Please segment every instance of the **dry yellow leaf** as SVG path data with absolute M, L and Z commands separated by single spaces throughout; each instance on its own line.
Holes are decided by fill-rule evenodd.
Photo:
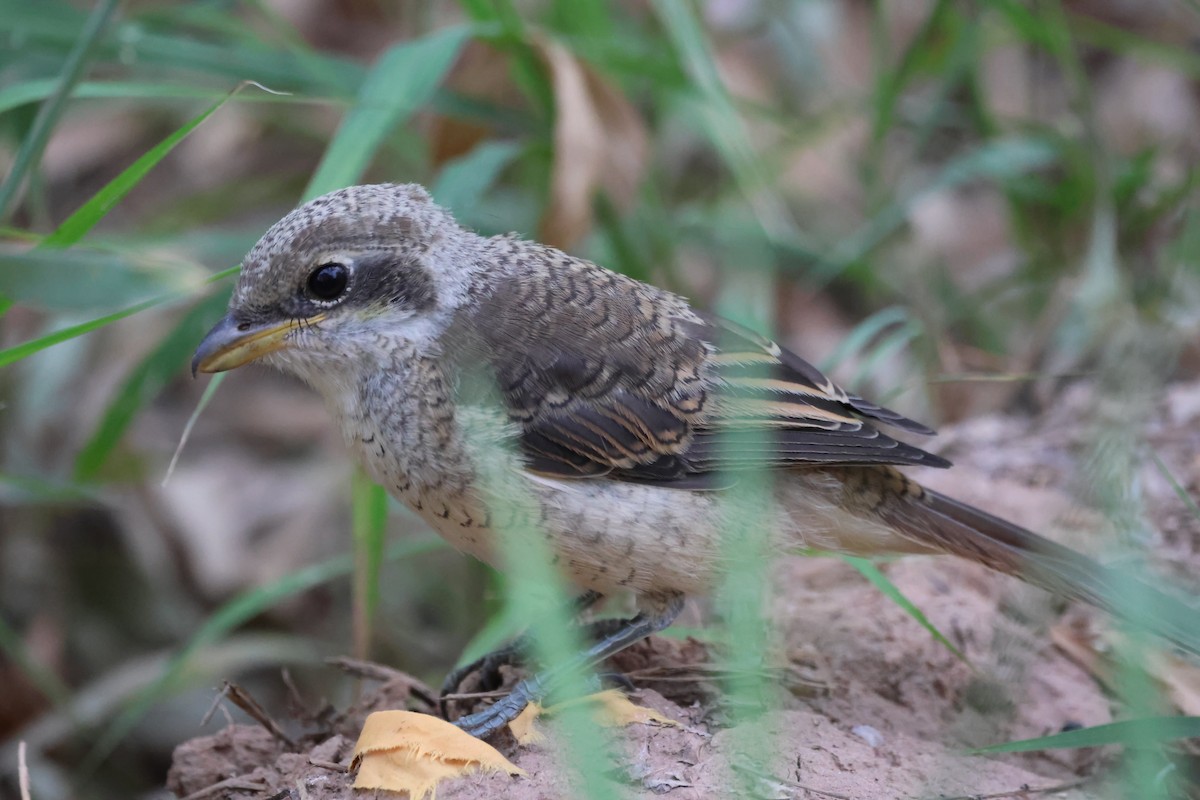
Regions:
M 519 745 L 526 745 L 538 742 L 544 739 L 544 735 L 534 728 L 534 721 L 546 711 L 539 704 L 531 702 L 516 718 L 509 723 L 509 729 Z
M 623 693 L 613 688 L 587 696 L 566 701 L 544 709 L 533 702 L 508 726 L 518 743 L 524 745 L 539 741 L 545 737 L 534 728 L 534 721 L 543 714 L 551 716 L 565 708 L 580 705 L 593 706 L 593 717 L 597 723 L 605 727 L 623 727 L 630 724 L 656 724 L 681 727 L 680 723 L 661 714 L 653 709 L 633 704 Z
M 382 789 L 395 792 L 407 792 L 412 800 L 423 800 L 434 797 L 437 784 L 443 780 L 481 771 L 524 775 L 522 771 L 489 745 L 445 721 L 429 715 L 406 711 L 383 711 L 368 715 L 356 744 L 351 767 L 358 771 L 354 785 L 355 789 Z

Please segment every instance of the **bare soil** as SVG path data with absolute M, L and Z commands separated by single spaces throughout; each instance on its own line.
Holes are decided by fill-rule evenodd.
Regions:
M 729 727 L 730 715 L 706 668 L 707 648 L 692 640 L 655 638 L 618 657 L 611 666 L 629 674 L 638 689 L 633 700 L 664 712 L 684 727 L 631 726 L 611 733 L 616 760 L 605 771 L 623 798 L 667 795 L 676 800 L 722 797 L 821 798 L 1120 797 L 1106 782 L 1118 754 L 1112 748 L 987 757 L 967 753 L 973 747 L 1111 721 L 1114 704 L 1091 673 L 1054 643 L 1052 631 L 1103 649 L 1107 622 L 1100 613 L 1064 604 L 1011 578 L 950 558 L 907 558 L 883 566 L 889 577 L 970 660 L 968 666 L 846 564 L 831 558 L 783 559 L 777 570 L 770 609 L 777 633 L 774 691 L 750 726 Z M 1107 551 L 1104 518 L 1087 506 L 1086 460 L 1092 436 L 1075 422 L 1082 417 L 1089 395 L 1082 389 L 1069 393 L 1040 421 L 988 416 L 959 426 L 938 437 L 939 450 L 958 464 L 953 470 L 921 475 L 930 485 L 1091 553 Z M 343 771 L 365 713 L 381 708 L 427 708 L 421 687 L 401 676 L 374 689 L 308 740 L 289 747 L 260 726 L 236 725 L 178 746 L 168 785 L 179 797 L 267 797 L 350 798 L 352 776 Z M 1149 457 L 1135 478 L 1150 524 L 1143 540 L 1151 566 L 1180 579 L 1200 574 L 1200 524 Z M 521 747 L 501 740 L 500 749 L 528 773 L 524 778 L 476 775 L 445 784 L 437 792 L 441 800 L 504 796 L 516 800 L 579 796 L 549 736 L 545 745 Z M 1200 483 L 1200 385 L 1175 387 L 1165 397 L 1146 438 L 1175 481 L 1192 493 Z

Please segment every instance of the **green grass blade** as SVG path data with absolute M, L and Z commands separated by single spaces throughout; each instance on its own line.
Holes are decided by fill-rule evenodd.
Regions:
M 208 298 L 194 306 L 152 352 L 134 368 L 110 403 L 94 432 L 77 456 L 74 469 L 75 480 L 85 482 L 95 479 L 139 410 L 188 363 L 188 358 L 214 317 L 219 316 L 226 303 L 224 292 Z
M 159 679 L 145 689 L 98 737 L 84 760 L 80 773 L 85 776 L 91 774 L 158 701 L 167 694 L 196 652 L 220 640 L 238 627 L 291 596 L 352 573 L 355 560 L 349 555 L 344 555 L 299 570 L 268 584 L 245 592 L 225 603 L 208 618 L 168 663 Z M 440 537 L 428 536 L 400 542 L 387 550 L 387 560 L 415 557 L 447 546 Z
M 101 0 L 92 11 L 81 34 L 65 61 L 58 85 L 39 110 L 29 131 L 18 150 L 8 175 L 0 185 L 0 220 L 7 218 L 11 205 L 16 198 L 28 173 L 40 159 L 54 127 L 61 115 L 74 86 L 81 78 L 118 4 L 118 0 Z
M 345 104 L 345 98 L 273 93 L 261 94 L 240 98 L 225 88 L 197 86 L 185 84 L 130 80 L 126 81 L 80 81 L 70 96 L 74 100 L 131 100 L 150 101 L 205 100 L 214 101 L 224 97 L 237 101 L 259 103 L 302 103 Z M 0 88 L 0 115 L 27 104 L 44 100 L 52 93 L 58 82 L 54 79 L 36 79 Z
M 830 371 L 845 361 L 866 348 L 868 344 L 885 329 L 901 324 L 910 320 L 909 312 L 904 308 L 899 306 L 890 306 L 879 310 L 857 324 L 849 334 L 842 339 L 831 354 L 819 362 L 818 367 L 824 371 Z
M 383 55 L 370 71 L 363 83 L 356 102 L 343 120 L 325 153 L 304 195 L 308 199 L 353 184 L 360 179 L 378 148 L 388 133 L 431 99 L 472 31 L 468 26 L 457 26 L 444 29 L 422 39 L 393 47 Z
M 689 75 L 700 100 L 698 109 L 705 132 L 732 171 L 748 205 L 752 208 L 763 231 L 772 242 L 782 242 L 800 238 L 783 201 L 775 189 L 775 182 L 754 151 L 747 126 L 735 106 L 717 68 L 717 61 L 694 6 L 684 0 L 657 0 L 653 5 L 679 58 L 684 72 Z
M 54 345 L 76 338 L 155 306 L 181 299 L 183 293 L 173 293 L 141 302 L 122 310 L 59 330 L 38 338 L 0 351 L 0 368 L 23 359 Z
M 379 580 L 387 528 L 387 494 L 383 488 L 375 484 L 360 471 L 356 471 L 352 479 L 352 525 L 355 561 L 353 610 L 354 652 L 356 658 L 365 659 L 369 657 L 369 646 L 373 621 L 379 600 Z
M 192 289 L 154 297 L 121 310 L 59 330 L 38 338 L 0 351 L 0 368 L 25 358 L 54 345 L 81 336 L 155 306 L 179 300 L 191 293 Z M 238 268 L 232 268 L 214 275 L 208 282 L 214 282 L 237 272 Z
M 502 171 L 514 161 L 521 152 L 521 147 L 516 142 L 484 142 L 463 156 L 448 163 L 441 171 L 431 190 L 436 201 L 451 210 L 460 221 L 466 221 L 474 217 L 479 209 L 485 193 L 494 183 Z
M 365 71 L 350 58 L 308 51 L 298 54 L 270 46 L 254 35 L 233 38 L 228 36 L 198 37 L 193 30 L 178 32 L 146 24 L 140 19 L 132 18 L 118 24 L 99 44 L 99 59 L 128 73 L 131 64 L 153 77 L 168 74 L 215 80 L 225 84 L 244 80 L 249 76 L 264 84 L 309 95 L 353 96 Z M 14 52 L 27 59 L 57 58 L 78 39 L 86 18 L 73 8 L 63 3 L 17 0 L 0 0 L 0 33 L 8 34 Z
M 854 556 L 840 555 L 841 559 L 855 568 L 876 588 L 910 615 L 913 619 L 930 633 L 933 638 L 945 647 L 957 658 L 974 669 L 968 658 L 956 647 L 931 623 L 923 612 L 905 596 L 901 592 L 873 562 L 868 559 Z
M 1047 140 L 1036 137 L 1017 137 L 988 141 L 947 163 L 934 180 L 894 201 L 868 220 L 856 231 L 841 241 L 828 258 L 818 264 L 811 279 L 819 285 L 833 279 L 849 266 L 859 261 L 905 225 L 914 206 L 931 192 L 951 190 L 977 180 L 1002 180 L 1010 179 L 1053 164 L 1060 157 L 1057 148 Z
M 1183 502 L 1193 516 L 1200 520 L 1200 507 L 1187 491 L 1179 482 L 1156 452 L 1150 451 L 1149 455 L 1154 462 L 1159 473 L 1166 479 L 1178 498 Z
M 198 266 L 179 261 L 168 261 L 131 253 L 127 254 L 78 249 L 60 251 L 39 249 L 19 253 L 0 250 L 0 293 L 10 301 L 41 309 L 73 312 L 106 310 L 139 303 L 155 296 L 185 291 L 198 285 L 204 273 Z
M 993 745 L 968 751 L 977 754 L 982 754 L 1092 747 L 1111 745 L 1123 745 L 1136 748 L 1183 739 L 1200 738 L 1200 716 L 1161 716 L 1125 720 L 1034 738 Z
M 69 217 L 52 233 L 43 240 L 42 247 L 60 248 L 69 246 L 79 241 L 168 154 L 246 85 L 242 84 L 224 96 L 145 153 L 95 194 Z

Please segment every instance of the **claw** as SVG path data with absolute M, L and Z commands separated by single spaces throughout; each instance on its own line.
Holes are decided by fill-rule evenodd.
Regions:
M 485 738 L 516 718 L 531 701 L 540 701 L 558 689 L 563 675 L 582 669 L 588 669 L 638 641 L 667 627 L 682 610 L 683 600 L 682 595 L 670 595 L 663 598 L 661 605 L 650 612 L 645 612 L 630 620 L 612 621 L 603 619 L 599 628 L 605 632 L 601 639 L 586 650 L 576 655 L 563 664 L 517 684 L 512 691 L 487 709 L 459 718 L 454 724 L 477 738 Z

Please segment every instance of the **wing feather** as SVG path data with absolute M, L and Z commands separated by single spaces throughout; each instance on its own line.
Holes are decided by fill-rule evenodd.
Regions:
M 520 444 L 532 470 L 560 477 L 604 477 L 684 488 L 706 487 L 721 470 L 793 468 L 876 464 L 950 466 L 948 461 L 880 431 L 877 423 L 928 436 L 933 430 L 896 412 L 843 390 L 809 363 L 759 334 L 722 318 L 695 313 L 682 298 L 545 248 L 530 263 L 548 272 L 537 281 L 517 281 L 511 291 L 498 292 L 485 302 L 486 329 L 479 331 L 511 415 L 521 428 Z M 514 248 L 530 250 L 541 246 L 513 240 Z

